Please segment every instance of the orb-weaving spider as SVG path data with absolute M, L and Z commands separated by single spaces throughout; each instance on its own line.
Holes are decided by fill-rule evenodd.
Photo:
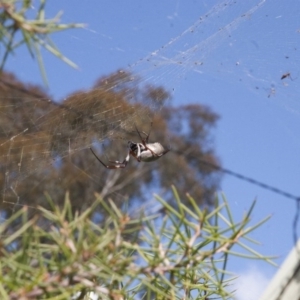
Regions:
M 110 165 L 104 164 L 90 147 L 90 149 L 93 154 L 96 158 L 105 168 L 110 169 L 114 169 L 125 168 L 130 159 L 130 155 L 134 157 L 138 162 L 150 162 L 154 161 L 158 159 L 171 150 L 169 149 L 165 149 L 161 144 L 157 142 L 153 143 L 148 143 L 148 142 L 152 127 L 152 122 L 151 127 L 148 134 L 142 131 L 147 137 L 143 139 L 139 131 L 135 125 L 135 128 L 141 140 L 141 143 L 136 143 L 128 140 L 128 153 L 126 157 L 123 162 L 117 161 L 108 161 L 114 164 Z

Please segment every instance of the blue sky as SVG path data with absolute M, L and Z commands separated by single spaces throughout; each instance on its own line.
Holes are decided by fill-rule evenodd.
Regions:
M 199 103 L 210 106 L 221 118 L 214 132 L 216 152 L 224 167 L 300 196 L 300 98 L 300 70 L 300 24 L 299 19 L 300 1 L 272 1 L 240 0 L 232 6 L 232 1 L 197 1 L 185 0 L 169 1 L 137 1 L 62 0 L 49 2 L 46 8 L 48 18 L 60 10 L 65 11 L 61 21 L 86 23 L 88 27 L 57 34 L 52 37 L 59 48 L 65 55 L 78 64 L 80 70 L 75 70 L 45 52 L 44 56 L 49 85 L 49 93 L 58 101 L 76 90 L 90 88 L 98 77 L 126 67 L 159 85 L 163 85 L 173 91 L 173 104 Z M 257 221 L 272 213 L 272 219 L 252 235 L 264 244 L 256 249 L 265 254 L 279 255 L 279 265 L 293 246 L 292 227 L 296 206 L 294 201 L 224 174 L 221 187 L 232 207 L 236 218 L 240 218 L 256 197 L 257 202 L 252 221 Z M 38 66 L 23 47 L 7 62 L 6 69 L 15 73 L 24 81 L 43 85 Z M 275 268 L 260 262 L 231 260 L 228 268 L 240 274 L 259 273 L 262 278 L 270 278 L 276 272 Z M 291 77 L 280 81 L 281 75 L 291 72 Z M 150 63 L 155 61 L 156 65 L 154 71 Z M 213 5 L 220 3 L 212 10 Z

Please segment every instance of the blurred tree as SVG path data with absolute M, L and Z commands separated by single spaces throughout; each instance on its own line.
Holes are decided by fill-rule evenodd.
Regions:
M 108 76 L 100 78 L 92 89 L 86 92 L 82 91 L 76 92 L 60 104 L 53 102 L 40 88 L 24 85 L 10 74 L 3 74 L 0 78 L 1 107 L 0 134 L 0 165 L 1 171 L 0 186 L 4 188 L 2 205 L 15 203 L 32 206 L 39 204 L 45 206 L 44 191 L 48 192 L 58 201 L 62 201 L 66 190 L 70 191 L 73 209 L 85 209 L 93 200 L 93 192 L 97 192 L 104 198 L 111 197 L 120 206 L 126 198 L 132 201 L 143 201 L 150 198 L 147 187 L 152 186 L 162 194 L 172 184 L 176 185 L 180 194 L 191 193 L 198 203 L 212 203 L 212 196 L 218 184 L 218 177 L 214 169 L 201 164 L 201 159 L 217 165 L 218 163 L 210 143 L 210 130 L 215 124 L 218 117 L 209 109 L 198 104 L 176 107 L 166 106 L 157 114 L 157 109 L 170 97 L 163 87 L 143 86 L 138 78 L 129 73 L 119 71 Z M 107 170 L 98 162 L 89 150 L 89 146 L 93 144 L 93 148 L 103 161 L 114 160 L 123 160 L 127 154 L 127 140 L 137 141 L 141 140 L 135 130 L 135 124 L 140 131 L 148 132 L 153 119 L 153 126 L 149 141 L 162 143 L 166 147 L 171 147 L 171 151 L 154 163 L 139 163 L 133 158 L 124 170 Z M 171 195 L 165 194 L 166 199 Z

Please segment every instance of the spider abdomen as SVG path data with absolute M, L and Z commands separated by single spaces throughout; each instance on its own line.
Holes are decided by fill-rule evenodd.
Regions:
M 165 152 L 165 150 L 163 146 L 159 143 L 150 143 L 145 145 L 148 147 L 146 148 L 142 145 L 143 148 L 141 148 L 140 160 L 144 162 L 151 162 L 156 160 L 162 156 Z

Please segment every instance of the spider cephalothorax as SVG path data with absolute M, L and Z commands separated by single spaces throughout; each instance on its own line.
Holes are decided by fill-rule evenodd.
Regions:
M 123 162 L 117 161 L 110 161 L 113 165 L 107 165 L 101 161 L 91 148 L 90 149 L 96 158 L 104 167 L 108 169 L 112 169 L 125 168 L 130 159 L 130 155 L 134 157 L 138 162 L 149 162 L 154 161 L 158 159 L 165 154 L 171 150 L 169 149 L 165 149 L 161 144 L 157 142 L 153 143 L 148 143 L 149 138 L 151 130 L 151 128 L 148 134 L 143 132 L 146 136 L 145 140 L 142 138 L 140 133 L 136 127 L 136 130 L 141 140 L 141 143 L 136 143 L 128 140 L 128 153 L 126 157 Z M 152 129 L 152 123 L 151 126 Z

